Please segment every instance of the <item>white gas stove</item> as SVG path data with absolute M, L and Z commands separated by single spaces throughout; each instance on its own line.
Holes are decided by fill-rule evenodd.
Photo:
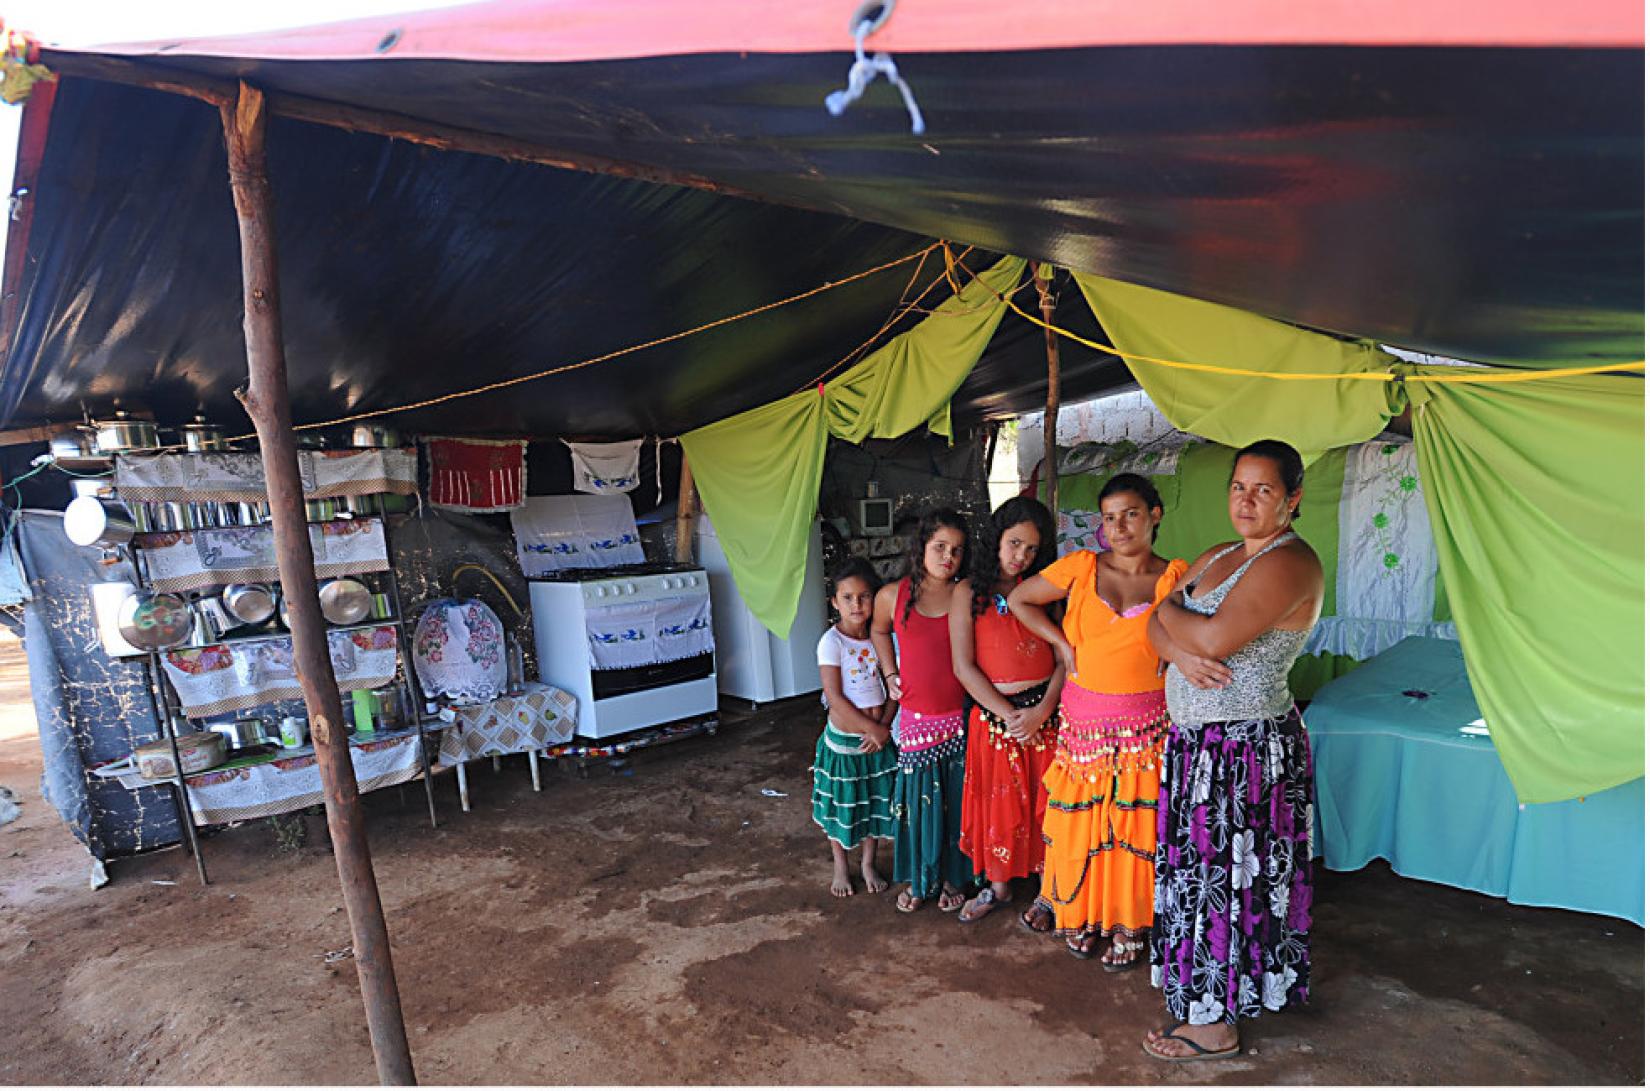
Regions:
M 686 565 L 644 564 L 613 568 L 565 569 L 530 581 L 530 595 L 540 679 L 575 694 L 579 705 L 578 735 L 596 739 L 716 712 L 717 692 L 708 577 L 702 569 Z

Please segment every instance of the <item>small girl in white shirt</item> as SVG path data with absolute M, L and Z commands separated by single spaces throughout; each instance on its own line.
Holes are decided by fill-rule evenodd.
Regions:
M 868 633 L 879 580 L 868 561 L 852 556 L 836 569 L 830 582 L 830 601 L 839 619 L 818 641 L 818 661 L 829 718 L 815 749 L 812 819 L 823 829 L 831 845 L 834 867 L 830 893 L 840 898 L 852 895 L 848 852 L 861 845 L 860 870 L 869 893 L 882 892 L 888 884 L 875 868 L 876 839 L 892 839 L 896 827 L 890 810 L 897 767 L 889 727 L 898 706 L 888 696 L 883 672 Z

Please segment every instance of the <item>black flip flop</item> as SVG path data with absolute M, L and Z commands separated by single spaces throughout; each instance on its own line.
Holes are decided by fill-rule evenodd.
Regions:
M 1142 1041 L 1142 1049 L 1147 1055 L 1164 1062 L 1177 1063 L 1207 1061 L 1227 1059 L 1237 1056 L 1241 1049 L 1240 1043 L 1236 1043 L 1224 1050 L 1209 1050 L 1191 1039 L 1172 1033 L 1172 1026 L 1160 1033 L 1159 1041 L 1174 1041 L 1188 1047 L 1194 1051 L 1192 1055 L 1173 1057 L 1160 1054 L 1151 1049 L 1147 1042 Z

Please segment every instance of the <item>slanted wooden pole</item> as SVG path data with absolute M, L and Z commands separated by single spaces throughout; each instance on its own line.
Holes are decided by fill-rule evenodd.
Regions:
M 1057 516 L 1057 423 L 1060 400 L 1060 371 L 1058 341 L 1052 328 L 1055 302 L 1048 277 L 1044 275 L 1042 262 L 1034 264 L 1034 282 L 1039 295 L 1042 317 L 1045 324 L 1045 339 L 1048 367 L 1048 377 L 1044 424 L 1044 440 L 1045 450 L 1044 469 L 1047 480 L 1046 503 L 1050 511 Z
M 682 458 L 676 522 L 675 560 L 681 563 L 694 563 L 694 537 L 698 513 L 698 498 L 690 463 L 684 448 Z
M 271 188 L 266 169 L 265 142 L 266 114 L 262 92 L 242 82 L 236 100 L 221 107 L 233 193 L 240 233 L 249 384 L 239 396 L 257 431 L 270 506 L 279 575 L 289 615 L 294 661 L 311 723 L 329 827 L 353 939 L 353 947 L 379 1079 L 383 1084 L 412 1085 L 415 1081 L 392 962 L 390 943 L 374 872 L 350 754 L 341 700 L 319 602 L 292 425 L 281 327 Z

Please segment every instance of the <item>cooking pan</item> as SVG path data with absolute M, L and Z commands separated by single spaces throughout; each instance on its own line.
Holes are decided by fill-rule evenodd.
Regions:
M 236 583 L 225 587 L 220 593 L 221 602 L 230 615 L 240 623 L 254 625 L 266 623 L 276 613 L 275 597 L 270 587 L 264 584 L 248 583 Z

